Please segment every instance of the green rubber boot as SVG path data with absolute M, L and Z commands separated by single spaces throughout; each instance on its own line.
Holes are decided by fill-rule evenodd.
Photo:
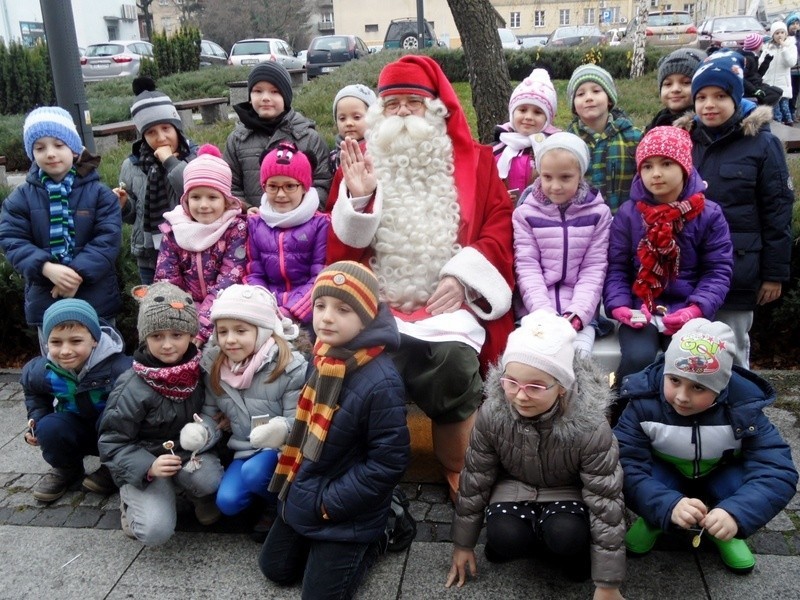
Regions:
M 712 536 L 709 536 L 719 550 L 720 556 L 725 566 L 731 571 L 738 574 L 747 574 L 751 572 L 755 565 L 755 558 L 744 540 L 735 538 L 727 541 L 720 540 Z
M 640 516 L 633 524 L 625 535 L 625 544 L 628 551 L 633 554 L 638 555 L 643 555 L 648 553 L 654 546 L 656 541 L 662 532 L 659 528 L 652 527 Z

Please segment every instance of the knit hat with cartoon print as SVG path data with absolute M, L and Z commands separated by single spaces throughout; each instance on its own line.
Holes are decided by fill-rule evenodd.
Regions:
M 654 156 L 663 156 L 675 161 L 683 169 L 685 177 L 689 176 L 693 171 L 692 154 L 692 143 L 690 135 L 685 129 L 671 126 L 659 126 L 648 131 L 637 146 L 635 158 L 638 172 L 643 161 Z
M 285 176 L 293 178 L 303 185 L 306 191 L 313 186 L 313 169 L 307 155 L 299 150 L 293 143 L 283 141 L 275 148 L 266 154 L 261 163 L 260 176 L 260 183 L 263 188 L 269 178 L 275 176 Z
M 704 60 L 697 69 L 692 80 L 691 91 L 693 100 L 702 89 L 711 86 L 720 87 L 732 98 L 736 108 L 740 105 L 744 92 L 744 86 L 743 82 L 744 68 L 743 56 L 739 53 L 726 50 L 718 50 Z
M 139 301 L 137 328 L 140 340 L 143 341 L 154 332 L 165 330 L 173 330 L 187 333 L 194 337 L 198 332 L 198 315 L 196 306 L 191 296 L 173 284 L 165 282 L 158 282 L 147 286 L 137 286 L 132 291 L 133 296 Z
M 729 326 L 721 322 L 712 322 L 703 318 L 695 318 L 686 323 L 679 331 L 675 333 L 665 354 L 664 375 L 676 375 L 690 380 L 705 387 L 718 394 L 727 387 L 731 376 L 733 362 L 736 350 L 734 333 Z
M 297 332 L 290 319 L 283 317 L 279 311 L 275 297 L 270 291 L 261 286 L 241 284 L 233 284 L 219 293 L 212 306 L 210 317 L 215 324 L 218 319 L 235 319 L 254 325 L 258 330 L 256 342 L 256 349 L 261 348 L 273 332 L 286 339 L 295 339 Z
M 706 55 L 699 50 L 691 48 L 680 48 L 661 58 L 658 63 L 658 70 L 657 75 L 658 89 L 660 90 L 665 79 L 672 74 L 678 74 L 683 75 L 691 79 L 695 71 Z
M 574 104 L 576 91 L 584 83 L 591 82 L 595 83 L 601 87 L 605 92 L 609 99 L 609 110 L 617 105 L 618 97 L 618 93 L 612 77 L 610 73 L 601 67 L 591 63 L 582 65 L 574 71 L 568 83 L 567 90 L 567 94 L 573 114 L 575 112 Z
M 509 103 L 509 120 L 513 122 L 513 113 L 517 107 L 528 104 L 536 106 L 542 110 L 546 117 L 546 125 L 550 125 L 556 113 L 557 107 L 557 94 L 546 69 L 536 68 L 512 91 Z
M 327 267 L 318 274 L 312 292 L 312 302 L 323 296 L 330 296 L 341 300 L 349 305 L 359 316 L 364 326 L 368 326 L 374 319 L 378 312 L 379 296 L 379 285 L 376 277 L 368 268 L 355 261 L 339 261 Z
M 232 177 L 230 166 L 222 157 L 221 153 L 215 145 L 205 144 L 198 149 L 197 157 L 186 165 L 183 175 L 184 179 L 184 193 L 180 200 L 184 208 L 188 212 L 187 200 L 192 189 L 199 187 L 207 187 L 215 190 L 224 196 L 226 200 L 226 208 L 237 208 L 241 206 L 239 199 L 233 196 L 231 191 Z
M 23 124 L 23 141 L 26 154 L 33 161 L 33 147 L 36 141 L 43 137 L 52 137 L 60 140 L 69 147 L 73 154 L 80 155 L 84 147 L 72 117 L 66 110 L 57 106 L 50 107 L 48 106 L 35 109 L 28 114 Z
M 506 348 L 501 359 L 501 364 L 504 369 L 509 362 L 517 362 L 536 368 L 554 377 L 563 387 L 570 389 L 576 380 L 573 367 L 574 353 L 573 342 L 576 336 L 576 332 L 567 319 L 544 309 L 538 309 L 523 317 L 518 328 L 509 335 Z
M 155 83 L 151 78 L 142 76 L 133 80 L 132 85 L 133 91 L 136 97 L 130 109 L 131 117 L 139 134 L 142 135 L 153 126 L 166 123 L 174 126 L 179 133 L 183 131 L 183 123 L 170 97 L 162 92 L 156 91 Z
M 377 97 L 373 90 L 362 84 L 352 84 L 344 87 L 336 94 L 333 104 L 333 113 L 334 121 L 336 121 L 337 115 L 337 106 L 340 100 L 349 97 L 355 98 L 362 101 L 366 106 L 368 108 L 377 102 Z

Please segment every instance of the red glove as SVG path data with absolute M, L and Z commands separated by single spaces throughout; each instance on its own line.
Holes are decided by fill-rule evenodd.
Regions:
M 703 317 L 702 312 L 697 305 L 691 304 L 686 307 L 678 310 L 663 317 L 664 330 L 664 334 L 669 335 L 673 335 L 683 327 L 689 321 L 696 318 Z
M 566 313 L 561 316 L 568 318 L 573 315 L 570 321 L 571 326 L 578 332 L 583 329 L 583 325 L 582 320 L 578 316 L 573 313 Z
M 650 322 L 650 313 L 642 311 L 646 318 L 646 320 L 642 322 L 632 322 L 630 318 L 634 315 L 629 307 L 617 307 L 610 312 L 613 318 L 621 323 L 634 329 L 638 329 L 642 328 Z

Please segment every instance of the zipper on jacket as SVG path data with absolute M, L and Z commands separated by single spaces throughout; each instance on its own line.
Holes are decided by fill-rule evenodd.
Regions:
M 202 257 L 200 252 L 194 253 L 199 282 L 201 290 L 201 295 L 204 300 L 207 295 L 207 288 L 205 282 Z
M 560 290 L 561 284 L 565 279 L 567 272 L 568 237 L 568 229 L 566 217 L 567 206 L 560 206 L 559 211 L 561 219 L 562 237 L 562 269 L 559 281 L 555 286 L 556 306 L 556 310 L 559 315 L 563 312 L 561 305 Z
M 702 457 L 702 442 L 698 422 L 694 419 L 692 426 L 692 432 L 691 441 L 694 446 L 693 478 L 697 479 L 700 475 L 700 461 Z
M 291 289 L 291 282 L 289 279 L 287 274 L 285 261 L 284 242 L 285 230 L 281 230 L 278 236 L 278 251 L 279 267 L 284 283 L 285 292 L 284 292 L 281 304 L 284 305 L 288 299 L 289 293 Z

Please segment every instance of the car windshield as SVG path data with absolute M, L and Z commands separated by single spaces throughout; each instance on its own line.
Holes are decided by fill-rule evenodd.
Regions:
M 506 29 L 498 29 L 499 35 L 501 42 L 512 43 L 516 42 L 515 36 L 512 32 Z
M 687 13 L 667 13 L 663 14 L 652 14 L 648 15 L 648 26 L 659 27 L 686 25 L 691 25 L 692 21 L 691 16 Z
M 347 47 L 347 39 L 343 37 L 331 37 L 329 38 L 325 38 L 317 39 L 313 46 L 312 50 L 330 50 L 328 51 L 345 50 Z
M 564 27 L 556 30 L 553 35 L 553 39 L 560 39 L 565 38 L 595 35 L 597 31 L 596 28 L 588 26 L 577 26 L 575 27 Z
M 232 56 L 248 55 L 270 54 L 270 42 L 266 41 L 248 41 L 246 42 L 237 42 L 232 49 Z
M 759 31 L 763 29 L 760 23 L 755 18 L 749 17 L 735 17 L 737 18 L 723 19 L 718 19 L 714 21 L 713 30 L 714 33 L 731 33 L 736 32 Z
M 87 56 L 92 57 L 100 57 L 113 56 L 124 52 L 124 48 L 122 45 L 114 44 L 104 44 L 100 45 L 89 46 L 87 50 Z

